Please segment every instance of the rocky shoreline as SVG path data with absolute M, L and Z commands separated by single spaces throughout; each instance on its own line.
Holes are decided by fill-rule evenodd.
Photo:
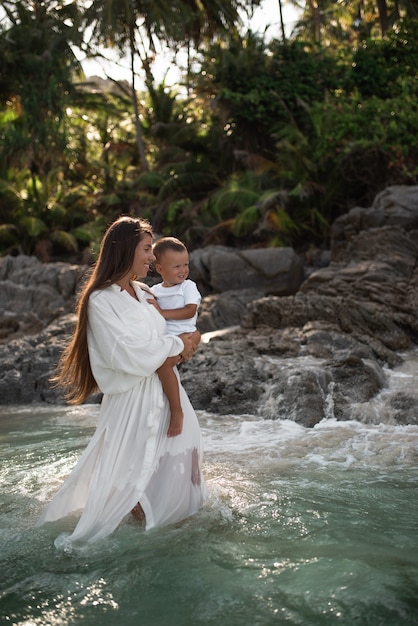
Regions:
M 232 327 L 200 345 L 195 357 L 181 368 L 182 381 L 195 407 L 219 414 L 256 414 L 271 418 L 293 419 L 309 428 L 328 415 L 331 396 L 333 416 L 340 420 L 350 419 L 352 403 L 367 403 L 386 386 L 385 370 L 401 363 L 402 354 L 418 345 L 418 186 L 393 186 L 383 191 L 369 208 L 356 207 L 333 223 L 329 263 L 325 264 L 323 253 L 319 266 L 304 267 L 291 248 L 279 251 L 234 251 L 215 247 L 191 254 L 191 276 L 196 280 L 204 296 L 199 318 L 199 329 L 204 333 Z M 43 264 L 29 257 L 4 257 L 0 262 L 0 404 L 63 403 L 62 392 L 51 387 L 49 381 L 59 354 L 67 341 L 75 320 L 73 310 L 78 281 L 85 268 L 66 264 Z M 395 423 L 418 424 L 418 397 L 398 394 Z

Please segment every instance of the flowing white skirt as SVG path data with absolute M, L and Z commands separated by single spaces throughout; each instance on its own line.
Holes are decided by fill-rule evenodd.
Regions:
M 179 380 L 181 402 L 184 414 L 183 430 L 179 436 L 168 438 L 167 433 L 169 421 L 169 406 L 157 374 L 140 380 L 134 388 L 122 394 L 104 395 L 101 406 L 97 429 L 78 462 L 37 522 L 37 526 L 63 517 L 72 512 L 83 510 L 74 531 L 66 540 L 66 544 L 78 541 L 91 542 L 101 539 L 113 532 L 127 514 L 139 502 L 144 510 L 146 529 L 178 522 L 195 513 L 203 504 L 207 497 L 207 488 L 201 471 L 202 449 L 200 429 L 196 414 Z

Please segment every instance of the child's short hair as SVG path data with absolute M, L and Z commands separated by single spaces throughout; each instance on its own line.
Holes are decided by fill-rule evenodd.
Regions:
M 165 252 L 169 250 L 176 252 L 183 252 L 188 250 L 185 244 L 178 239 L 174 237 L 162 237 L 155 242 L 153 246 L 153 252 L 155 256 L 157 261 L 159 261 Z

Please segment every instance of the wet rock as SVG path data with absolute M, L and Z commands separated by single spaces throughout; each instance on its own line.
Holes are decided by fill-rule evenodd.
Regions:
M 311 334 L 310 328 L 306 332 L 276 331 L 265 327 L 245 332 L 240 330 L 212 339 L 206 346 L 201 346 L 193 359 L 182 366 L 181 377 L 195 407 L 220 414 L 256 414 L 271 419 L 291 419 L 305 426 L 311 427 L 325 417 L 335 417 L 339 419 L 351 419 L 351 404 L 370 400 L 385 386 L 386 379 L 382 368 L 362 344 L 353 340 L 346 341 L 341 337 L 341 347 L 333 346 L 334 357 L 329 352 L 324 356 L 313 355 L 306 350 Z
M 37 258 L 20 255 L 16 257 L 7 256 L 0 259 L 0 342 L 10 341 L 16 338 L 37 333 L 48 326 L 53 320 L 74 310 L 75 297 L 79 282 L 87 267 L 63 263 L 51 263 L 43 264 Z
M 198 328 L 202 333 L 213 331 L 230 326 L 239 325 L 247 310 L 247 305 L 265 295 L 261 290 L 252 288 L 253 289 L 232 290 L 219 294 L 209 295 L 203 298 L 199 311 Z
M 5 344 L 0 346 L 0 404 L 16 404 L 36 402 L 64 403 L 63 390 L 54 388 L 50 380 L 54 373 L 57 362 L 62 351 L 67 343 L 75 324 L 76 318 L 74 313 L 61 317 L 50 324 L 43 331 L 12 340 Z
M 390 399 L 390 405 L 396 422 L 405 425 L 418 425 L 418 398 L 408 395 L 403 392 L 398 392 Z
M 199 327 L 202 332 L 212 332 L 211 341 L 202 344 L 193 359 L 181 366 L 182 381 L 195 407 L 216 413 L 255 414 L 274 419 L 290 419 L 311 427 L 326 416 L 345 420 L 357 415 L 375 422 L 380 416 L 367 417 L 366 404 L 386 388 L 385 370 L 401 363 L 405 352 L 414 348 L 418 341 L 418 187 L 393 187 L 380 194 L 370 209 L 356 208 L 337 220 L 333 228 L 332 261 L 305 272 L 306 278 L 294 293 L 279 296 L 257 278 L 249 287 L 213 293 L 213 255 L 231 255 L 231 250 L 211 248 L 197 253 L 192 265 L 200 283 L 207 290 L 200 309 Z M 47 267 L 28 257 L 6 258 L 0 261 L 0 403 L 63 402 L 62 391 L 52 388 L 49 381 L 61 351 L 68 341 L 75 319 L 72 314 L 78 281 L 85 268 L 61 264 Z M 416 398 L 401 392 L 391 398 L 391 419 L 400 423 L 416 423 Z M 224 272 L 222 289 L 232 286 Z M 223 335 L 215 336 L 219 328 L 224 328 Z M 98 393 L 91 401 L 101 400 Z

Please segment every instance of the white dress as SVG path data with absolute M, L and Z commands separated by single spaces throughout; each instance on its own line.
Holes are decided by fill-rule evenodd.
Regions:
M 180 397 L 184 415 L 183 430 L 179 436 L 167 438 L 170 413 L 168 402 L 156 371 L 168 356 L 175 356 L 183 350 L 183 344 L 178 337 L 167 335 L 165 320 L 146 299 L 153 297 L 141 289 L 140 283 L 133 283 L 139 302 L 115 285 L 95 292 L 90 296 L 89 305 L 88 345 L 92 371 L 103 395 L 97 429 L 78 462 L 37 522 L 37 526 L 63 517 L 72 512 L 82 510 L 77 526 L 66 542 L 93 542 L 110 534 L 139 501 L 144 511 L 147 529 L 180 521 L 196 512 L 207 498 L 207 489 L 201 471 L 202 450 L 200 430 L 196 415 L 184 389 L 180 384 Z

